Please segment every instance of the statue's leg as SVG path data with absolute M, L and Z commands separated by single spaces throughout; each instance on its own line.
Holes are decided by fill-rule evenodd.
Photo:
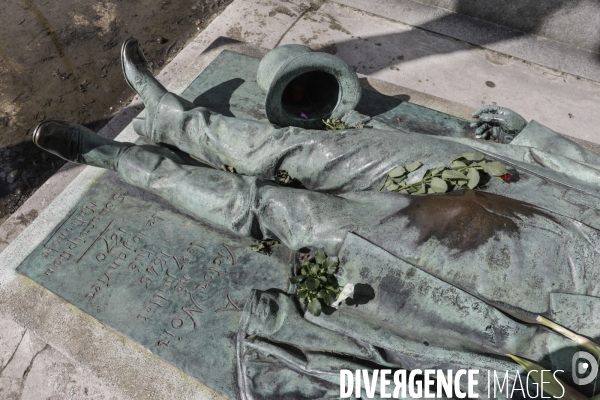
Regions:
M 251 176 L 245 176 L 217 170 L 209 167 L 185 165 L 185 161 L 165 147 L 119 142 L 105 138 L 82 126 L 60 121 L 48 121 L 41 124 L 35 129 L 34 140 L 38 146 L 67 160 L 117 171 L 123 181 L 158 195 L 178 208 L 184 210 L 214 226 L 257 239 L 277 238 L 293 250 L 308 246 L 322 248 L 331 254 L 336 254 L 348 231 L 356 231 L 360 228 L 369 228 L 407 206 L 408 198 L 391 193 L 369 192 L 356 192 L 338 196 L 301 189 L 289 188 Z
M 222 116 L 200 107 L 192 108 L 173 95 L 169 93 L 164 95 L 153 113 L 155 119 L 148 130 L 137 133 L 145 134 L 153 141 L 174 146 L 218 168 L 225 165 L 235 168 L 238 173 L 272 180 L 278 170 L 284 170 L 293 178 L 297 178 L 307 189 L 336 193 L 344 193 L 358 190 L 379 189 L 387 173 L 395 167 L 416 161 L 422 161 L 428 169 L 447 164 L 449 160 L 471 150 L 468 146 L 430 136 L 370 129 L 354 129 L 343 131 L 306 130 L 294 127 L 279 128 L 266 122 Z
M 348 195 L 344 197 L 301 189 L 286 188 L 254 177 L 238 175 L 205 167 L 182 165 L 161 155 L 136 146 L 125 150 L 119 158 L 117 172 L 123 181 L 158 195 L 177 207 L 186 211 L 214 226 L 257 239 L 278 238 L 289 248 L 296 249 L 308 246 L 323 248 L 330 254 L 336 254 L 348 231 L 354 231 L 361 227 L 370 226 L 403 208 L 407 201 L 404 197 L 389 193 L 369 192 Z
M 448 156 L 432 148 L 441 146 L 457 156 L 471 149 L 459 143 L 438 142 L 440 139 L 387 131 L 357 130 L 331 132 L 306 130 L 291 127 L 279 128 L 269 123 L 226 117 L 195 106 L 188 101 L 166 90 L 152 74 L 149 66 L 137 41 L 132 38 L 123 44 L 122 55 L 123 71 L 128 84 L 140 95 L 146 106 L 146 118 L 133 120 L 137 132 L 147 136 L 155 142 L 173 145 L 219 169 L 223 165 L 235 168 L 238 173 L 273 180 L 278 170 L 284 170 L 293 178 L 297 179 L 308 189 L 333 193 L 345 193 L 359 190 L 378 189 L 386 173 L 397 166 L 416 161 L 431 162 L 433 168 L 448 163 Z

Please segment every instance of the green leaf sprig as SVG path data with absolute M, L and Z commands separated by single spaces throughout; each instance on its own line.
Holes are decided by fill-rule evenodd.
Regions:
M 272 252 L 272 246 L 277 245 L 282 243 L 278 240 L 263 240 L 258 243 L 258 244 L 250 246 L 253 251 L 266 255 L 270 255 Z
M 287 185 L 291 183 L 293 179 L 294 178 L 291 178 L 288 172 L 284 170 L 277 170 L 274 177 L 277 182 L 283 185 Z
M 511 175 L 503 164 L 497 161 L 491 162 L 484 161 L 484 154 L 467 152 L 452 161 L 448 167 L 438 167 L 427 170 L 422 179 L 414 181 L 409 180 L 408 175 L 422 166 L 422 162 L 415 162 L 395 168 L 389 172 L 381 189 L 385 188 L 389 191 L 405 194 L 445 193 L 451 190 L 465 186 L 472 190 L 483 186 L 482 172 L 506 182 L 510 181 Z
M 223 164 L 222 164 L 220 168 L 224 171 L 227 172 L 233 173 L 237 173 L 237 172 L 234 167 Z
M 290 278 L 291 284 L 298 284 L 298 295 L 303 301 L 307 307 L 308 312 L 316 316 L 320 315 L 324 306 L 330 306 L 339 296 L 341 289 L 334 275 L 338 271 L 339 262 L 337 257 L 329 257 L 322 251 L 318 251 L 313 258 L 302 263 L 302 267 L 299 275 Z
M 364 128 L 364 123 L 359 123 L 354 127 L 350 127 L 348 126 L 343 122 L 339 119 L 335 118 L 330 118 L 326 120 L 322 120 L 325 125 L 325 130 L 330 130 L 328 131 L 335 130 L 357 129 L 361 129 Z

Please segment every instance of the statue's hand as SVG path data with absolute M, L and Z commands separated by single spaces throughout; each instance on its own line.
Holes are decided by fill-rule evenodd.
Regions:
M 471 116 L 478 119 L 475 122 L 471 123 L 471 127 L 478 127 L 474 134 L 485 139 L 491 137 L 496 139 L 502 143 L 509 143 L 527 126 L 527 121 L 517 113 L 507 108 L 491 105 L 487 105 L 475 111 Z

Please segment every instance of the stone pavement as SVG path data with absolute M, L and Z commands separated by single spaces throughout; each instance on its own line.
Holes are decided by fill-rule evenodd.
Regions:
M 30 330 L 24 328 L 6 316 L 0 314 L 0 398 L 7 400 L 35 400 L 51 398 L 56 399 L 88 399 L 124 400 L 129 398 L 115 388 L 97 378 L 86 368 L 69 357 L 59 352 Z
M 518 40 L 495 41 L 482 48 L 462 30 L 441 25 L 440 12 L 447 16 L 449 11 L 414 3 L 409 0 L 377 2 L 366 0 L 309 1 L 295 0 L 236 0 L 161 72 L 159 78 L 171 91 L 181 92 L 223 47 L 208 47 L 220 35 L 265 48 L 272 48 L 282 44 L 298 43 L 335 54 L 350 64 L 370 86 L 387 94 L 409 97 L 412 102 L 463 117 L 483 104 L 493 103 L 514 109 L 528 119 L 534 119 L 569 136 L 599 144 L 600 85 L 586 67 L 598 54 L 547 40 L 538 49 L 536 39 L 522 34 Z M 65 215 L 72 205 L 103 173 L 99 169 L 68 164 L 0 227 L 0 278 L 0 398 L 31 399 L 49 398 L 138 399 L 210 399 L 221 397 L 39 286 L 15 273 L 16 266 Z M 128 123 L 142 109 L 138 98 L 101 132 L 106 136 L 131 141 L 136 137 Z

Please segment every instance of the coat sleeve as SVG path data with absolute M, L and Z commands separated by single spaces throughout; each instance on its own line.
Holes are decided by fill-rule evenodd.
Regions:
M 532 147 L 550 154 L 559 155 L 581 163 L 592 164 L 600 166 L 600 154 L 594 152 L 588 149 L 545 126 L 533 120 L 532 120 L 516 138 L 510 143 L 516 145 Z

